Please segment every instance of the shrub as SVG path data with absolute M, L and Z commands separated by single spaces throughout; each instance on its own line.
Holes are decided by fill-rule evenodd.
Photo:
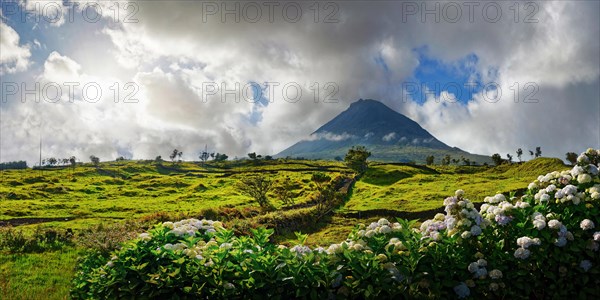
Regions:
M 372 155 L 364 146 L 353 146 L 348 151 L 344 159 L 345 162 L 348 167 L 349 168 L 360 174 L 364 173 L 368 167 L 367 159 Z
M 273 185 L 273 181 L 261 175 L 252 175 L 242 179 L 238 182 L 237 187 L 241 192 L 251 197 L 263 208 L 272 208 L 272 205 L 267 197 L 267 193 L 271 191 Z
M 136 221 L 127 221 L 108 225 L 100 224 L 82 231 L 77 235 L 76 240 L 77 244 L 83 247 L 104 255 L 106 255 L 112 251 L 120 248 L 121 244 L 136 237 L 138 233 L 142 232 L 149 227 L 144 222 Z
M 36 227 L 33 233 L 29 236 L 25 234 L 20 230 L 9 226 L 0 228 L 0 250 L 5 249 L 13 253 L 30 253 L 43 252 L 49 250 L 57 250 L 69 245 L 72 245 L 73 232 L 71 229 L 67 229 L 61 232 L 53 229 L 49 229 L 40 227 Z

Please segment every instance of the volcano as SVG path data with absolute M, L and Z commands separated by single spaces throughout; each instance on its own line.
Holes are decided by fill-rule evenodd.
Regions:
M 364 146 L 372 153 L 371 160 L 404 162 L 425 162 L 427 156 L 433 155 L 438 162 L 447 155 L 455 159 L 460 159 L 464 158 L 479 163 L 490 162 L 490 157 L 472 154 L 455 147 L 450 146 L 440 141 L 414 121 L 407 117 L 395 111 L 378 101 L 369 99 L 361 99 L 349 105 L 350 107 L 319 128 L 307 137 L 276 155 L 276 157 L 300 157 L 310 159 L 342 159 L 350 147 L 360 145 Z

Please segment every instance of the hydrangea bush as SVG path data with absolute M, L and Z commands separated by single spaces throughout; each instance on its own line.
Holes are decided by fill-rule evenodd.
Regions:
M 462 189 L 444 201 L 445 214 L 439 214 L 414 229 L 414 221 L 399 220 L 393 223 L 385 219 L 366 225 L 359 224 L 345 241 L 325 247 L 311 248 L 305 245 L 306 236 L 298 234 L 299 244 L 289 248 L 269 242 L 272 229 L 254 229 L 251 236 L 236 236 L 217 221 L 189 219 L 178 222 L 165 222 L 126 244 L 109 258 L 99 255 L 90 254 L 82 260 L 73 284 L 72 297 L 77 299 L 128 298 L 299 298 L 325 299 L 366 298 L 463 298 L 548 299 L 574 297 L 588 299 L 600 297 L 600 180 L 599 176 L 600 150 L 590 149 L 579 156 L 577 165 L 570 170 L 540 175 L 520 198 L 499 194 L 485 199 L 479 210 L 466 198 Z

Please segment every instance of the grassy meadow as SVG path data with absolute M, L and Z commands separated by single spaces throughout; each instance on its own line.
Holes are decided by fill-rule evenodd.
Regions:
M 144 161 L 105 162 L 96 167 L 90 164 L 34 170 L 3 170 L 0 179 L 0 230 L 18 232 L 24 236 L 41 236 L 48 245 L 66 235 L 72 236 L 74 242 L 58 246 L 17 252 L 0 248 L 0 299 L 51 299 L 68 299 L 70 286 L 78 256 L 88 249 L 98 246 L 105 249 L 150 227 L 157 222 L 188 217 L 220 219 L 228 226 L 242 229 L 260 226 L 277 226 L 275 240 L 285 243 L 295 239 L 294 230 L 309 233 L 308 245 L 325 245 L 345 238 L 356 223 L 366 222 L 383 217 L 406 217 L 410 218 L 431 217 L 433 211 L 441 208 L 443 199 L 461 188 L 473 202 L 481 202 L 485 196 L 522 190 L 540 174 L 569 168 L 558 159 L 538 158 L 528 162 L 495 167 L 479 166 L 429 166 L 371 162 L 369 170 L 349 190 L 343 202 L 331 212 L 315 220 L 313 212 L 316 186 L 311 180 L 312 173 L 321 172 L 333 178 L 340 176 L 352 177 L 352 173 L 342 162 L 301 160 L 239 161 L 215 163 L 184 162 L 180 163 Z M 241 193 L 236 186 L 241 178 L 259 173 L 273 180 L 275 185 L 290 181 L 294 204 L 283 205 L 273 193 L 269 194 L 274 209 L 267 211 L 261 210 L 252 198 Z

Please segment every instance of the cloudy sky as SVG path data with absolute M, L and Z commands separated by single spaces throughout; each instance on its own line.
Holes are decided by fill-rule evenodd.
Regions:
M 600 145 L 600 5 L 598 1 L 484 2 L 405 1 L 289 2 L 131 1 L 127 2 L 93 1 L 69 2 L 3 0 L 0 27 L 0 71 L 2 83 L 0 161 L 27 160 L 30 166 L 38 160 L 39 140 L 42 136 L 44 157 L 67 157 L 73 155 L 86 162 L 91 153 L 106 161 L 121 156 L 137 159 L 167 157 L 173 148 L 182 149 L 184 160 L 196 159 L 206 145 L 212 151 L 243 157 L 249 152 L 276 153 L 305 137 L 360 98 L 376 99 L 415 120 L 444 143 L 478 154 L 513 153 L 520 147 L 526 150 L 541 146 L 544 155 L 563 158 L 566 151 L 580 152 Z

